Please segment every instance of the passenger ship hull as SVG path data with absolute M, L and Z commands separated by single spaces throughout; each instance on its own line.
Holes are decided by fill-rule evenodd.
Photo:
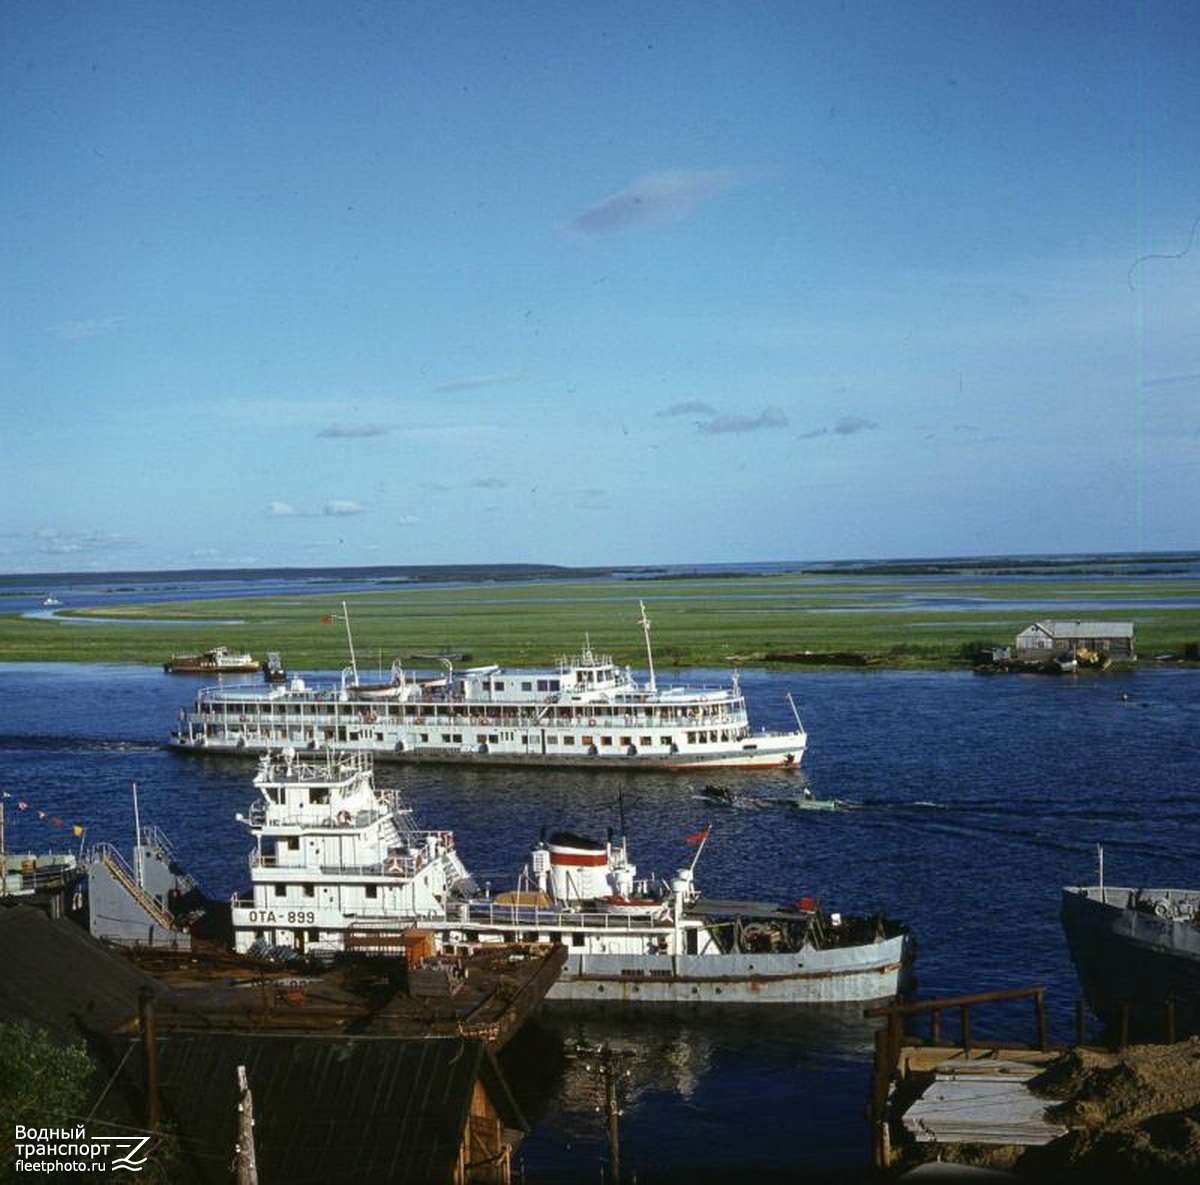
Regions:
M 338 741 L 337 751 L 368 752 L 378 760 L 419 764 L 446 764 L 591 769 L 607 768 L 682 771 L 718 769 L 799 769 L 804 750 L 803 742 L 771 747 L 760 744 L 750 751 L 727 751 L 719 753 L 677 753 L 666 755 L 622 752 L 563 755 L 518 746 L 510 750 L 491 745 L 477 749 L 434 746 L 417 746 L 404 740 Z M 265 738 L 257 735 L 225 737 L 174 735 L 168 743 L 178 751 L 204 755 L 258 756 L 295 742 L 283 734 Z M 324 747 L 320 742 L 306 742 L 302 748 L 314 752 Z

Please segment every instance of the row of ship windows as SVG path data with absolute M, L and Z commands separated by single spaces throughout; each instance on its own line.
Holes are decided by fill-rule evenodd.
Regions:
M 351 705 L 331 701 L 327 703 L 309 703 L 301 705 L 223 702 L 215 706 L 205 702 L 198 707 L 201 714 L 215 713 L 219 710 L 245 718 L 278 716 L 286 718 L 298 715 L 327 716 L 332 712 L 339 715 L 372 719 L 384 718 L 488 715 L 496 716 L 497 706 L 485 703 L 456 705 L 452 707 L 441 705 L 381 705 L 365 709 L 358 703 Z M 546 712 L 544 723 L 564 723 L 571 720 L 596 717 L 639 717 L 649 721 L 712 717 L 723 718 L 729 714 L 730 704 L 712 704 L 706 712 L 696 708 L 673 708 L 615 707 L 611 705 L 586 704 L 581 706 L 553 708 Z M 517 718 L 528 714 L 534 705 L 523 709 L 504 705 L 502 712 Z
M 634 736 L 626 735 L 615 738 L 610 735 L 597 735 L 583 734 L 577 742 L 582 746 L 611 747 L 615 744 L 627 747 L 635 744 Z M 739 739 L 727 730 L 700 730 L 686 732 L 687 744 L 727 742 Z M 476 733 L 474 739 L 475 744 L 500 744 L 500 734 Z M 575 746 L 576 738 L 570 734 L 559 738 L 552 735 L 546 737 L 547 744 L 561 743 L 565 746 Z M 442 733 L 439 740 L 444 744 L 463 744 L 463 733 Z M 644 748 L 650 748 L 657 740 L 649 735 L 641 735 L 636 743 Z M 658 744 L 669 748 L 675 742 L 671 735 L 663 735 L 657 738 Z M 430 734 L 422 733 L 417 735 L 420 743 L 429 744 Z M 527 735 L 521 734 L 520 743 L 528 744 L 530 739 Z M 505 734 L 504 740 L 510 741 L 514 739 L 514 734 Z
M 284 884 L 275 884 L 273 887 L 275 899 L 285 899 L 288 895 L 289 888 L 296 887 L 300 889 L 302 897 L 306 899 L 315 899 L 315 884 L 301 884 L 297 886 L 291 886 Z M 367 899 L 377 899 L 379 895 L 379 886 L 375 884 L 366 884 L 361 886 Z M 351 886 L 341 886 L 347 889 Z

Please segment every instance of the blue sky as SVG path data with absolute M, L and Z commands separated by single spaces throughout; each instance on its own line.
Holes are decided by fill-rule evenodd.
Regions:
M 626 564 L 1195 548 L 1200 488 L 1200 6 L 1195 3 L 365 3 L 12 3 L 0 9 L 2 312 L 0 319 L 0 571 L 483 562 Z

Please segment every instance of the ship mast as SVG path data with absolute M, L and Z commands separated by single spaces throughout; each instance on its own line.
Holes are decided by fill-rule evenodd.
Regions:
M 652 650 L 650 640 L 650 622 L 646 613 L 644 601 L 638 600 L 641 611 L 640 623 L 644 631 L 647 653 L 649 678 L 648 679 L 648 690 L 652 693 L 656 692 L 656 686 Z
M 359 678 L 357 664 L 354 650 L 347 605 L 343 600 L 342 605 L 342 615 L 332 615 L 343 620 L 345 624 L 349 651 L 353 676 L 353 684 L 356 688 L 359 683 Z

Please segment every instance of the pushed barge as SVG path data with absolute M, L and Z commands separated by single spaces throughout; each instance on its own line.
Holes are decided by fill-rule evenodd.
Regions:
M 564 946 L 568 962 L 547 998 L 622 1003 L 705 1003 L 836 1004 L 890 999 L 906 990 L 916 949 L 905 925 L 883 917 L 853 917 L 823 910 L 809 899 L 784 908 L 756 903 L 711 901 L 699 895 L 694 882 L 695 858 L 665 885 L 639 880 L 623 841 L 602 843 L 562 832 L 537 845 L 517 890 L 497 896 L 481 895 L 457 853 L 452 832 L 419 830 L 393 791 L 376 789 L 369 756 L 323 754 L 319 759 L 289 752 L 262 758 L 255 784 L 260 797 L 243 820 L 256 840 L 250 859 L 252 894 L 231 902 L 236 949 L 257 953 L 281 947 L 329 958 L 343 951 L 395 954 L 425 941 L 446 952 L 518 942 Z M 690 838 L 700 856 L 708 829 Z
M 645 609 L 640 620 L 645 632 L 649 670 L 645 683 L 587 645 L 579 655 L 563 657 L 555 667 L 535 670 L 480 666 L 456 673 L 447 659 L 442 677 L 420 679 L 395 662 L 389 683 L 362 684 L 354 660 L 334 686 L 310 685 L 299 677 L 282 686 L 225 686 L 202 689 L 191 710 L 182 710 L 171 744 L 179 750 L 207 753 L 264 753 L 279 749 L 359 751 L 397 761 L 628 769 L 799 768 L 808 739 L 793 704 L 794 731 L 753 732 L 736 672 L 727 687 L 659 686 L 655 677 Z
M 1061 919 L 1073 963 L 1090 1008 L 1104 1023 L 1116 1027 L 1125 1009 L 1132 1027 L 1142 1032 L 1161 1030 L 1169 1008 L 1173 1026 L 1179 1034 L 1200 1033 L 1200 890 L 1113 887 L 1100 885 L 1063 888 L 1061 903 Z

